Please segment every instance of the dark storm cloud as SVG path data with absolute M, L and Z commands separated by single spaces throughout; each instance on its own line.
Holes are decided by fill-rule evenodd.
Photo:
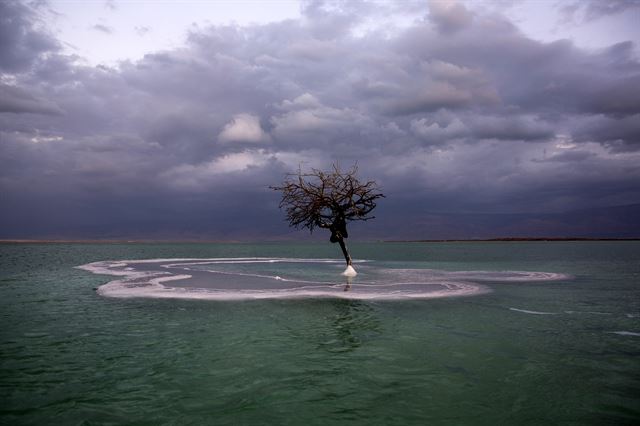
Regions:
M 594 141 L 604 144 L 614 151 L 633 151 L 640 150 L 640 114 L 636 114 L 619 118 L 603 116 L 591 116 L 577 128 L 574 134 L 577 141 Z
M 309 2 L 303 4 L 303 18 L 264 25 L 192 27 L 184 48 L 154 52 L 137 61 L 124 61 L 116 67 L 91 67 L 57 50 L 58 41 L 35 29 L 36 12 L 18 3 L 1 3 L 13 18 L 2 22 L 1 32 L 20 30 L 12 45 L 3 47 L 1 58 L 10 58 L 0 90 L 0 183 L 3 195 L 2 234 L 16 236 L 30 227 L 42 235 L 134 236 L 234 238 L 266 237 L 288 233 L 277 208 L 278 196 L 267 188 L 298 167 L 325 167 L 337 160 L 345 167 L 357 160 L 364 177 L 377 179 L 388 196 L 378 215 L 386 230 L 394 223 L 430 232 L 420 218 L 432 212 L 543 212 L 640 202 L 638 152 L 640 68 L 631 42 L 622 42 L 600 52 L 583 51 L 567 41 L 544 43 L 529 39 L 504 17 L 468 11 L 462 4 L 431 3 L 430 8 L 411 10 L 420 17 L 412 26 L 392 34 L 375 31 L 353 33 L 358 26 L 389 13 L 408 13 L 409 9 L 369 2 Z M 16 43 L 27 47 L 29 37 L 41 38 L 40 49 L 15 49 Z

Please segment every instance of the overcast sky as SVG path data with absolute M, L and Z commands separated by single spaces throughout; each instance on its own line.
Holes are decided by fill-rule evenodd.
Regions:
M 279 195 L 268 189 L 300 166 L 325 168 L 335 161 L 346 167 L 357 161 L 362 178 L 377 180 L 387 197 L 379 204 L 378 219 L 356 229 L 363 238 L 466 238 L 531 234 L 628 236 L 629 211 L 617 206 L 640 205 L 640 1 L 394 1 L 25 1 L 0 0 L 0 238 L 107 238 L 270 239 L 302 237 L 289 231 L 278 208 Z M 582 222 L 584 211 L 597 211 L 597 222 Z

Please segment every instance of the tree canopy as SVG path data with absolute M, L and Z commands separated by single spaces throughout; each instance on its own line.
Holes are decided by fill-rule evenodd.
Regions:
M 301 168 L 295 173 L 287 174 L 282 186 L 274 186 L 270 188 L 283 192 L 279 207 L 285 209 L 289 225 L 296 228 L 307 228 L 312 232 L 317 227 L 331 230 L 331 243 L 339 242 L 343 250 L 347 264 L 352 263 L 345 247 L 343 239 L 349 236 L 345 225 L 350 221 L 365 221 L 375 218 L 370 214 L 376 208 L 376 201 L 384 196 L 380 191 L 376 182 L 372 181 L 361 182 L 357 177 L 358 168 L 356 164 L 347 171 L 343 171 L 334 163 L 331 170 L 326 172 L 321 170 L 313 169 L 309 172 L 303 172 Z

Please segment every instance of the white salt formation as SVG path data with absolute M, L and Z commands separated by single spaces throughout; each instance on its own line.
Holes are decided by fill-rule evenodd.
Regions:
M 341 275 L 348 277 L 354 277 L 358 274 L 357 273 L 354 268 L 350 265 L 348 265 L 344 272 L 343 271 Z
M 301 298 L 339 298 L 361 300 L 427 299 L 444 297 L 477 295 L 489 292 L 490 288 L 479 283 L 485 281 L 497 286 L 501 282 L 515 282 L 552 281 L 571 279 L 566 275 L 557 273 L 512 271 L 449 271 L 415 268 L 400 268 L 378 265 L 372 261 L 358 261 L 359 269 L 365 272 L 357 282 L 351 278 L 358 274 L 351 265 L 341 274 L 347 277 L 347 288 L 343 279 L 336 280 L 336 274 L 344 263 L 335 259 L 257 258 L 213 258 L 209 259 L 157 259 L 100 261 L 77 267 L 94 273 L 119 277 L 99 287 L 96 292 L 102 296 L 226 300 Z M 519 312 L 541 314 L 549 313 L 512 308 Z

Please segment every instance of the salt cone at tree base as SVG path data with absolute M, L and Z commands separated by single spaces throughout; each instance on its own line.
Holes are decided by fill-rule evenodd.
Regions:
M 349 277 L 353 277 L 357 275 L 357 273 L 354 268 L 350 265 L 348 265 L 344 272 L 341 275 Z

